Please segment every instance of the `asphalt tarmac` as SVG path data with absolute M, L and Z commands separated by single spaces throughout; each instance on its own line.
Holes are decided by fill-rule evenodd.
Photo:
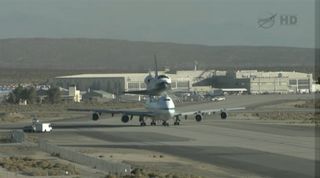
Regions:
M 56 129 L 54 133 L 42 137 L 61 146 L 72 147 L 91 147 L 114 148 L 129 148 L 155 151 L 223 167 L 237 169 L 268 177 L 315 177 L 315 142 L 314 129 L 296 126 L 287 126 L 259 123 L 259 121 L 238 121 L 232 120 L 228 121 L 212 120 L 208 120 L 199 124 L 191 121 L 186 121 L 183 125 L 179 126 L 163 127 L 164 126 L 148 127 L 122 127 L 116 124 L 120 127 L 90 128 Z M 118 122 L 113 119 L 107 122 Z

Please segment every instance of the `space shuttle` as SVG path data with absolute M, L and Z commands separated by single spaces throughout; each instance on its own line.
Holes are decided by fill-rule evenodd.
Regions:
M 158 73 L 158 69 L 156 55 L 154 55 L 154 60 L 155 64 L 154 75 L 153 75 L 150 73 L 145 77 L 144 81 L 146 88 L 145 90 L 126 91 L 123 93 L 130 94 L 145 95 L 154 96 L 158 96 L 162 95 L 166 91 L 171 89 L 171 78 L 166 75 L 159 75 Z

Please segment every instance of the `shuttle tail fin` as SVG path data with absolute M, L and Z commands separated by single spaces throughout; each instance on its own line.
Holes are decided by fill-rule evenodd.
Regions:
M 155 53 L 154 55 L 155 69 L 155 78 L 159 77 L 158 76 L 158 72 L 157 59 Z

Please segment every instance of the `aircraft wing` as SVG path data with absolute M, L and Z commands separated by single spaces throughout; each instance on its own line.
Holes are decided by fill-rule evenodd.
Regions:
M 153 112 L 147 111 L 130 110 L 116 110 L 100 109 L 81 109 L 71 108 L 67 110 L 70 111 L 86 112 L 99 113 L 101 115 L 103 113 L 108 113 L 113 115 L 116 114 L 120 114 L 136 116 L 142 116 L 151 117 L 155 114 Z
M 200 110 L 196 111 L 184 112 L 178 112 L 174 115 L 177 116 L 181 116 L 196 115 L 198 114 L 205 115 L 205 114 L 208 115 L 212 113 L 221 112 L 226 112 L 231 111 L 242 110 L 246 108 L 244 107 L 238 107 L 234 108 L 224 108 L 216 109 Z
M 153 93 L 147 90 L 137 90 L 135 91 L 126 91 L 122 93 L 128 94 L 132 94 L 145 95 L 149 95 Z
M 146 95 L 159 96 L 162 92 L 163 94 L 163 90 L 159 90 L 161 89 L 157 90 L 142 90 L 128 91 L 122 92 L 125 94 L 133 94 L 142 95 Z

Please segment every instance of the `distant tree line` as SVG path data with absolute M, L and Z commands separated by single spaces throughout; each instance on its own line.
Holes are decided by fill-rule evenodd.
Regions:
M 61 101 L 61 93 L 59 88 L 57 87 L 51 87 L 47 92 L 47 101 L 52 104 L 57 103 L 60 101 Z
M 22 86 L 18 86 L 18 87 L 14 89 L 10 94 L 9 92 L 9 98 L 8 96 L 7 102 L 14 104 L 18 104 L 20 101 L 25 100 L 29 103 L 31 104 L 35 103 L 37 99 L 37 95 L 36 91 L 34 87 L 24 88 Z
M 19 86 L 16 88 L 11 92 L 10 92 L 6 101 L 11 104 L 18 104 L 22 101 L 27 101 L 28 104 L 34 104 L 39 103 L 41 102 L 41 98 L 37 93 L 36 89 L 33 87 L 25 87 Z M 44 102 L 47 103 L 53 104 L 58 103 L 61 101 L 61 93 L 58 87 L 52 87 L 45 92 Z

